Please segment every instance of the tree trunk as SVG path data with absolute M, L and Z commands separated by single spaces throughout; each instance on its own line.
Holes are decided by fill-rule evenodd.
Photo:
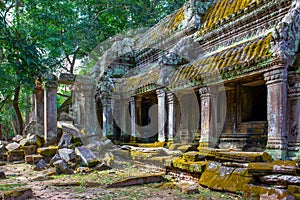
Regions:
M 19 83 L 15 90 L 13 103 L 13 107 L 15 111 L 17 118 L 18 125 L 17 130 L 18 130 L 17 134 L 22 135 L 23 129 L 23 120 L 19 106 L 18 102 L 19 100 L 20 88 L 21 90 L 20 85 L 20 83 Z

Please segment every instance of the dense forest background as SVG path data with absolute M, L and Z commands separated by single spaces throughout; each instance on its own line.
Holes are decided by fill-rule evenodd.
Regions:
M 22 134 L 25 125 L 29 122 L 32 109 L 32 104 L 31 100 L 36 80 L 40 79 L 45 73 L 55 73 L 66 72 L 70 73 L 79 72 L 86 67 L 89 54 L 97 45 L 113 36 L 127 31 L 133 29 L 152 26 L 164 17 L 173 12 L 183 5 L 184 0 L 73 0 L 2 0 L 0 3 L 0 140 L 4 138 L 11 137 L 16 134 Z M 58 104 L 60 104 L 69 96 L 68 92 L 63 92 L 58 97 Z

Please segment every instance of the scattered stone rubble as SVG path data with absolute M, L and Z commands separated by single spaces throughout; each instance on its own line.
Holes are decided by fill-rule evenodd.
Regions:
M 15 136 L 12 142 L 8 143 L 0 141 L 0 157 L 10 162 L 25 162 L 34 166 L 34 170 L 40 171 L 44 170 L 49 171 L 49 175 L 58 174 L 72 174 L 77 173 L 84 174 L 89 173 L 94 170 L 100 171 L 131 166 L 156 169 L 161 174 L 141 177 L 132 177 L 124 179 L 107 186 L 108 187 L 122 187 L 132 185 L 166 181 L 166 180 L 174 182 L 174 186 L 180 188 L 182 192 L 189 193 L 197 193 L 200 186 L 213 190 L 241 194 L 246 199 L 262 199 L 266 198 L 281 199 L 300 199 L 300 178 L 299 174 L 300 170 L 298 161 L 293 161 L 273 160 L 269 154 L 264 152 L 241 152 L 224 149 L 197 148 L 188 145 L 184 146 L 173 144 L 149 144 L 146 146 L 142 144 L 123 145 L 118 148 L 109 140 L 101 140 L 86 146 L 81 143 L 80 136 L 77 129 L 69 127 L 62 128 L 62 134 L 57 146 L 45 146 L 43 139 L 37 134 L 31 132 L 24 136 Z M 21 195 L 30 196 L 33 191 L 26 189 L 15 192 Z M 5 172 L 0 172 L 0 179 L 6 179 Z M 1 195 L 13 195 L 4 193 Z

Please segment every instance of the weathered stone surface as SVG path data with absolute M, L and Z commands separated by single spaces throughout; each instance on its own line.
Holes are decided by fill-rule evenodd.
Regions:
M 18 143 L 22 146 L 26 146 L 30 145 L 28 139 L 26 138 L 24 139 L 23 139 Z
M 34 170 L 39 171 L 46 169 L 48 165 L 42 158 L 36 165 L 34 169 Z
M 31 145 L 35 145 L 39 147 L 43 146 L 42 145 L 42 142 L 39 136 L 35 134 L 28 134 L 26 139 L 27 139 L 28 144 Z
M 272 158 L 268 153 L 264 152 L 237 152 L 231 151 L 233 152 L 217 152 L 215 155 L 215 159 L 226 161 L 241 162 L 268 162 L 272 161 Z
M 260 179 L 262 182 L 271 185 L 287 186 L 290 185 L 300 185 L 300 178 L 299 176 L 283 175 L 275 174 L 277 175 L 271 175 L 261 176 Z
M 293 185 L 289 185 L 288 188 L 288 192 L 295 196 L 297 198 L 295 199 L 300 199 L 300 186 Z
M 71 143 L 72 139 L 72 135 L 70 133 L 66 132 L 64 132 L 58 144 L 58 147 L 61 148 L 68 148 Z
M 15 136 L 11 139 L 15 142 L 19 143 L 23 138 L 23 136 L 19 135 L 17 135 Z
M 0 179 L 5 179 L 6 177 L 5 173 L 2 171 L 0 171 Z
M 52 157 L 57 153 L 58 147 L 59 146 L 48 146 L 50 147 L 45 147 L 39 148 L 37 149 L 37 153 L 47 157 Z
M 76 173 L 79 174 L 83 174 L 90 173 L 92 170 L 90 168 L 86 167 L 79 167 L 76 169 Z
M 11 143 L 5 146 L 7 147 L 5 147 L 8 151 L 19 150 L 20 146 L 21 145 L 15 142 L 14 142 L 12 143 Z
M 71 161 L 75 161 L 76 160 L 76 156 L 74 150 L 72 149 L 62 148 L 64 149 L 60 149 L 59 148 L 58 153 L 61 158 L 62 159 L 67 162 Z
M 185 160 L 185 159 L 180 158 L 176 158 L 172 160 L 172 166 L 176 168 L 177 168 L 191 172 L 198 173 L 202 173 L 205 169 L 205 168 L 209 162 L 207 161 L 190 162 Z
M 2 199 L 5 200 L 22 200 L 29 199 L 33 198 L 33 193 L 31 188 L 16 188 L 18 189 L 14 189 L 9 191 L 2 192 Z
M 108 170 L 112 169 L 112 168 L 103 163 L 100 163 L 94 167 L 95 170 L 100 171 Z
M 24 135 L 32 134 L 36 134 L 37 135 L 41 138 L 42 138 L 44 133 L 43 128 L 43 126 L 35 121 L 31 121 L 24 129 L 23 131 Z
M 42 155 L 29 155 L 25 156 L 25 162 L 28 164 L 37 164 L 40 160 L 44 158 Z
M 295 200 L 295 197 L 288 192 L 287 190 L 274 188 L 270 187 L 266 187 L 253 185 L 248 184 L 250 185 L 245 185 L 243 196 L 244 199 L 272 199 L 289 200 Z
M 244 191 L 244 188 L 245 186 L 253 181 L 253 177 L 248 175 L 247 174 L 247 169 L 243 168 L 236 168 L 231 174 L 230 176 L 224 184 L 224 190 L 227 191 L 237 193 Z
M 7 161 L 9 162 L 18 161 L 22 161 L 24 158 L 24 154 L 22 150 L 15 150 L 11 151 L 8 151 L 7 154 Z
M 53 164 L 56 168 L 59 174 L 63 173 L 68 174 L 74 174 L 74 171 L 67 165 L 65 161 L 61 160 L 59 160 L 53 163 Z
M 293 161 L 284 161 L 276 160 L 278 161 L 270 162 L 267 163 L 265 162 L 249 163 L 248 168 L 248 173 L 252 175 L 265 175 L 275 173 L 281 174 L 296 175 L 298 174 L 298 163 L 297 163 Z
M 221 166 L 221 164 L 216 162 L 210 162 L 206 168 L 206 169 L 202 175 L 201 176 L 199 182 L 199 184 L 207 187 L 211 189 L 217 190 L 221 190 L 221 191 L 225 190 L 226 186 L 226 183 L 231 175 L 235 168 L 229 167 Z
M 49 166 L 53 166 L 53 165 L 56 161 L 61 160 L 61 156 L 60 158 L 59 154 L 55 154 L 51 159 L 49 164 L 51 165 Z
M 93 153 L 92 151 L 85 146 L 80 146 L 82 147 L 76 147 L 75 150 L 76 155 L 81 159 L 82 163 L 86 166 L 93 167 L 95 166 L 100 162 Z
M 157 175 L 153 175 L 137 177 L 127 178 L 116 182 L 111 184 L 107 185 L 107 188 L 112 188 L 123 187 L 135 185 L 139 185 L 153 183 L 158 183 L 163 181 L 163 174 L 155 174 Z
M 24 152 L 24 154 L 25 156 L 35 154 L 37 149 L 37 146 L 35 145 L 31 145 L 27 146 L 21 146 L 21 148 Z
M 188 161 L 192 161 L 192 162 L 204 160 L 205 158 L 205 156 L 199 152 L 193 151 L 191 151 L 183 154 L 183 158 L 187 160 Z

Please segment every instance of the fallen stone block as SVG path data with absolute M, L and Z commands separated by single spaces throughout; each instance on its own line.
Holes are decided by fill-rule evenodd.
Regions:
M 298 163 L 297 163 L 293 161 L 284 161 L 279 160 L 275 161 L 266 163 L 266 162 L 249 163 L 248 168 L 248 173 L 252 175 L 266 175 L 275 173 L 276 174 L 296 175 L 300 173 L 299 172 Z
M 183 159 L 185 159 L 185 160 L 193 162 L 200 161 L 205 159 L 205 156 L 199 152 L 193 151 L 188 152 L 183 154 Z
M 9 191 L 2 192 L 2 199 L 5 200 L 22 200 L 29 199 L 33 198 L 33 193 L 31 188 L 16 188 L 18 189 L 14 189 Z
M 18 143 L 22 146 L 26 146 L 30 145 L 30 144 L 27 138 L 23 139 Z
M 190 162 L 185 160 L 185 159 L 180 158 L 176 158 L 172 160 L 172 167 L 178 168 L 184 170 L 191 172 L 197 173 L 201 173 L 204 172 L 205 168 L 209 162 L 207 161 Z
M 66 132 L 64 132 L 58 144 L 58 148 L 68 148 L 71 143 L 72 139 L 72 135 L 70 133 Z
M 43 126 L 35 121 L 32 121 L 24 128 L 23 133 L 24 135 L 33 134 L 35 134 L 42 138 L 44 133 L 43 130 Z
M 42 155 L 29 155 L 25 156 L 25 162 L 28 164 L 37 164 L 40 160 L 44 158 Z
M 35 154 L 37 150 L 37 146 L 35 145 L 30 145 L 28 146 L 22 146 L 21 148 L 23 151 L 25 156 L 30 155 L 31 155 Z
M 22 150 L 14 150 L 12 151 L 8 151 L 7 154 L 7 160 L 8 162 L 21 161 L 24 159 L 24 154 Z
M 96 166 L 100 161 L 98 160 L 92 151 L 85 146 L 80 146 L 82 147 L 76 147 L 75 150 L 76 155 L 77 155 L 85 166 L 92 167 Z
M 61 156 L 60 158 L 59 154 L 55 154 L 51 159 L 49 164 L 51 165 L 49 166 L 55 166 L 52 164 L 59 160 L 61 160 Z
M 66 162 L 69 162 L 76 161 L 76 156 L 74 150 L 72 149 L 62 148 L 64 149 L 60 149 L 59 148 L 58 153 L 61 158 L 62 159 Z
M 54 163 L 53 164 L 56 168 L 59 174 L 63 173 L 68 174 L 74 174 L 74 171 L 67 165 L 65 161 L 61 160 L 59 160 Z
M 137 177 L 125 178 L 125 179 L 115 182 L 106 186 L 106 188 L 114 188 L 130 186 L 136 185 L 140 185 L 154 183 L 158 183 L 163 181 L 163 175 L 165 174 L 154 174 L 156 175 L 152 175 Z
M 5 173 L 2 171 L 0 171 L 0 179 L 5 179 L 6 177 Z
M 264 152 L 242 152 L 231 151 L 227 152 L 216 152 L 215 157 L 215 159 L 224 161 L 239 162 L 270 162 L 273 160 L 271 156 L 268 153 Z
M 92 170 L 90 168 L 86 167 L 79 167 L 76 169 L 76 173 L 79 174 L 86 174 L 91 172 Z
M 13 141 L 17 143 L 19 143 L 23 138 L 23 136 L 19 135 L 17 135 L 13 137 L 12 140 Z
M 294 185 L 289 185 L 288 188 L 288 192 L 295 196 L 296 199 L 300 199 L 300 186 Z
M 283 175 L 277 174 L 275 175 L 268 175 L 259 177 L 259 178 L 262 182 L 270 185 L 283 186 L 287 187 L 289 185 L 300 185 L 300 178 L 299 176 Z
M 27 139 L 28 144 L 31 145 L 35 145 L 39 147 L 43 146 L 42 145 L 42 142 L 39 136 L 35 134 L 28 134 L 26 139 Z
M 244 191 L 245 184 L 246 185 L 253 182 L 253 177 L 248 175 L 247 173 L 247 169 L 245 168 L 236 168 L 231 174 L 229 178 L 225 181 L 223 189 L 226 191 L 235 193 L 239 193 L 243 191 Z
M 21 145 L 15 142 L 12 143 L 8 144 L 7 144 L 5 148 L 9 151 L 18 150 L 19 150 L 20 146 Z
M 280 189 L 271 187 L 267 187 L 254 185 L 248 184 L 250 185 L 245 185 L 245 187 L 243 193 L 243 199 L 272 199 L 288 200 L 295 200 L 295 197 L 288 192 L 288 191 L 284 189 Z
M 42 158 L 36 165 L 34 168 L 35 171 L 41 171 L 47 168 L 48 166 L 48 165 Z
M 37 153 L 47 157 L 52 157 L 57 153 L 58 147 L 59 146 L 48 146 L 50 147 L 45 147 L 39 148 L 37 149 Z

